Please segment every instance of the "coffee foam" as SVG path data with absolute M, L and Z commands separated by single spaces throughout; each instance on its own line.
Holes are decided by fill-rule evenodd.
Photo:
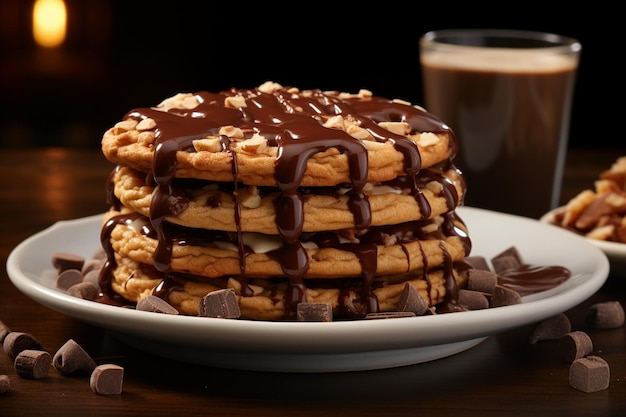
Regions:
M 578 64 L 578 56 L 573 54 L 567 54 L 567 50 L 563 49 L 564 53 L 558 54 L 552 49 L 535 49 L 531 50 L 510 48 L 487 48 L 466 46 L 446 45 L 437 47 L 438 51 L 426 49 L 421 56 L 421 63 L 425 66 L 453 69 L 461 69 L 479 71 L 492 71 L 512 73 L 527 72 L 532 72 L 536 73 L 566 71 L 575 69 Z

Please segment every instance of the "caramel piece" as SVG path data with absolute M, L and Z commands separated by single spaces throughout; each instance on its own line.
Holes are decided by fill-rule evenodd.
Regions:
M 610 369 L 608 363 L 603 359 L 597 356 L 589 356 L 575 360 L 570 367 L 569 374 L 569 383 L 574 388 L 587 393 L 603 390 L 609 388 L 610 378 Z
M 534 344 L 539 341 L 546 340 L 557 340 L 562 338 L 566 334 L 571 333 L 571 323 L 568 317 L 565 314 L 561 313 L 545 319 L 536 324 L 529 337 L 530 344 Z
M 30 379 L 39 379 L 48 375 L 52 359 L 49 353 L 42 350 L 27 349 L 22 351 L 15 357 L 14 366 L 17 374 L 22 377 Z
M 600 329 L 610 329 L 620 327 L 624 324 L 625 316 L 624 310 L 619 301 L 610 301 L 593 304 L 589 309 L 585 318 L 585 325 L 591 328 Z

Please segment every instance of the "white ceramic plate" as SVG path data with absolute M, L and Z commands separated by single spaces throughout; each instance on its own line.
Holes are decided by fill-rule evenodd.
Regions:
M 626 277 L 626 244 L 616 242 L 604 241 L 596 239 L 586 238 L 590 243 L 599 248 L 606 254 L 610 262 L 610 272 L 612 276 L 622 277 L 622 278 Z M 540 219 L 541 222 L 551 224 L 555 214 L 560 209 L 558 208 L 543 215 Z M 570 233 L 574 234 L 576 233 L 572 232 Z
M 59 222 L 25 240 L 12 251 L 7 262 L 8 273 L 15 286 L 29 297 L 50 308 L 72 317 L 110 330 L 128 344 L 157 355 L 203 365 L 250 370 L 287 372 L 337 372 L 388 368 L 424 362 L 446 357 L 471 348 L 493 334 L 542 320 L 571 308 L 588 298 L 600 288 L 608 276 L 609 264 L 604 253 L 584 239 L 569 232 L 531 219 L 462 206 L 458 212 L 468 225 L 473 244 L 472 254 L 489 258 L 514 245 L 527 262 L 536 265 L 561 265 L 570 269 L 572 277 L 557 287 L 545 292 L 525 297 L 521 304 L 493 309 L 408 318 L 328 322 L 267 322 L 167 315 L 109 306 L 73 297 L 55 288 L 55 279 L 50 262 L 52 252 L 63 251 L 90 257 L 99 245 L 101 215 Z

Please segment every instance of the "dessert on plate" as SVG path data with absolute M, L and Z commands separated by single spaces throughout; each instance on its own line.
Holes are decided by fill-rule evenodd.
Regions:
M 464 178 L 453 162 L 458 143 L 447 125 L 422 108 L 403 101 L 379 97 L 364 89 L 356 93 L 299 89 L 268 82 L 256 88 L 177 94 L 154 107 L 134 108 L 103 135 L 102 154 L 115 165 L 108 182 L 108 198 L 111 208 L 103 220 L 102 243 L 109 260 L 99 277 L 104 294 L 136 303 L 147 296 L 159 296 L 184 314 L 197 316 L 204 296 L 225 289 L 236 298 L 242 318 L 266 320 L 294 320 L 300 305 L 322 304 L 330 306 L 334 320 L 362 318 L 369 314 L 397 311 L 409 284 L 431 308 L 446 311 L 457 309 L 457 292 L 467 281 L 464 261 L 472 247 L 466 226 L 456 213 L 465 193 Z

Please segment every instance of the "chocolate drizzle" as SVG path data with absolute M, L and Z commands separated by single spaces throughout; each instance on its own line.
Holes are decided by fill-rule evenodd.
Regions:
M 379 122 L 404 122 L 411 126 L 411 134 L 425 132 L 448 135 L 452 154 L 456 153 L 457 144 L 451 129 L 435 117 L 419 108 L 380 97 L 348 95 L 312 90 L 305 94 L 295 89 L 281 88 L 269 93 L 256 89 L 233 89 L 219 93 L 198 92 L 194 95 L 200 104 L 192 109 L 172 109 L 140 108 L 131 111 L 124 117 L 141 121 L 149 118 L 156 122 L 152 172 L 155 188 L 150 208 L 150 223 L 158 241 L 154 257 L 154 268 L 166 275 L 170 273 L 172 250 L 175 240 L 181 242 L 181 229 L 167 226 L 166 217 L 175 216 L 187 208 L 188 197 L 174 185 L 178 152 L 195 152 L 192 141 L 210 136 L 219 137 L 222 151 L 228 154 L 232 163 L 232 184 L 235 203 L 236 242 L 239 251 L 241 283 L 246 283 L 245 258 L 250 249 L 244 246 L 241 229 L 237 158 L 232 149 L 234 139 L 219 134 L 220 127 L 231 126 L 241 129 L 246 139 L 258 134 L 266 138 L 269 145 L 278 147 L 275 169 L 275 183 L 280 193 L 275 200 L 276 222 L 283 245 L 267 254 L 279 262 L 290 284 L 285 303 L 292 316 L 298 303 L 306 301 L 306 288 L 304 281 L 309 262 L 307 253 L 303 246 L 304 198 L 301 184 L 310 158 L 315 154 L 333 148 L 347 156 L 350 175 L 349 194 L 349 208 L 354 217 L 355 229 L 366 232 L 358 243 L 348 245 L 326 240 L 324 244 L 348 250 L 356 255 L 362 268 L 361 281 L 362 304 L 368 312 L 378 312 L 378 304 L 372 290 L 377 268 L 376 244 L 383 240 L 381 234 L 396 235 L 401 243 L 404 236 L 420 235 L 423 223 L 417 222 L 369 229 L 372 217 L 368 197 L 363 191 L 368 179 L 368 153 L 364 143 L 342 130 L 327 128 L 323 124 L 329 117 L 338 116 L 355 121 L 378 142 L 392 144 L 403 156 L 404 175 L 388 183 L 409 190 L 417 202 L 423 218 L 431 217 L 431 208 L 421 190 L 423 185 L 432 181 L 439 182 L 449 210 L 442 227 L 446 236 L 461 235 L 469 254 L 470 241 L 464 232 L 453 224 L 459 220 L 453 210 L 461 203 L 455 187 L 443 175 L 444 170 L 455 169 L 450 159 L 438 166 L 422 171 L 422 159 L 416 143 L 407 136 L 396 134 L 379 126 Z M 456 292 L 451 260 L 442 246 L 446 258 L 447 304 L 453 303 Z M 236 97 L 245 100 L 245 106 L 238 108 L 224 106 L 225 100 Z M 106 224 L 102 238 L 114 223 L 130 220 L 119 218 Z M 219 201 L 206 201 L 209 207 L 219 206 Z M 112 207 L 120 207 L 111 194 Z M 218 238 L 216 234 L 211 234 L 210 239 Z

